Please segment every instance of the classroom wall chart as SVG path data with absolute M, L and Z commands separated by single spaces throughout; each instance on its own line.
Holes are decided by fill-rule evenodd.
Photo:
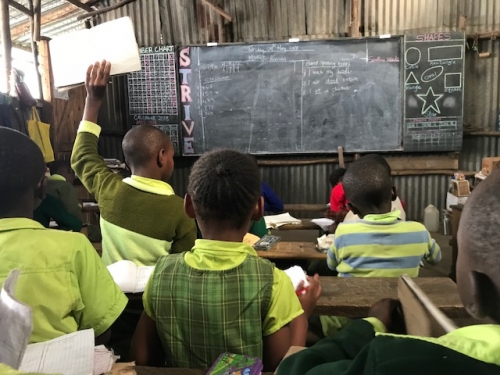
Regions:
M 462 145 L 463 121 L 464 75 L 465 40 L 463 33 L 449 32 L 405 36 L 404 56 L 405 60 L 404 98 L 405 108 L 404 133 L 404 151 L 425 151 L 460 150 Z

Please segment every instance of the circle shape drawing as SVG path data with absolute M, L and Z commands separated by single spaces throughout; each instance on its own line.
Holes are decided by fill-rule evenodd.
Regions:
M 405 52 L 405 62 L 410 65 L 414 65 L 419 63 L 421 59 L 421 52 L 418 48 L 414 47 L 409 47 Z

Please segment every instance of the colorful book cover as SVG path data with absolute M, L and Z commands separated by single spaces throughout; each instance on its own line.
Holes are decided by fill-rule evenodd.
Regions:
M 262 361 L 258 358 L 243 355 L 227 353 L 222 353 L 217 359 L 214 364 L 209 370 L 206 375 L 261 375 L 263 367 Z

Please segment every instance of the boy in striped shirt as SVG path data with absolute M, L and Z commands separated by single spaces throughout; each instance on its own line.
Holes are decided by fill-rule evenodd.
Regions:
M 441 258 L 440 248 L 423 225 L 417 222 L 399 220 L 399 211 L 391 211 L 392 181 L 386 170 L 378 163 L 371 161 L 359 161 L 351 166 L 344 176 L 343 183 L 349 207 L 353 213 L 357 214 L 361 219 L 357 221 L 340 224 L 336 230 L 334 243 L 328 253 L 327 263 L 330 269 L 338 271 L 340 277 L 397 277 L 404 274 L 414 277 L 418 277 L 420 261 L 423 259 L 432 264 L 439 262 Z

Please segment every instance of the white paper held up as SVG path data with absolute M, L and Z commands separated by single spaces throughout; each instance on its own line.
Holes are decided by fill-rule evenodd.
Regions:
M 124 17 L 101 24 L 93 28 L 80 30 L 57 37 L 50 41 L 51 60 L 54 78 L 54 84 L 56 88 L 66 87 L 80 84 L 84 82 L 87 69 L 91 64 L 105 60 L 111 62 L 111 76 L 141 70 L 140 57 L 139 51 L 132 22 L 129 17 Z
M 20 365 L 28 344 L 32 329 L 32 313 L 31 308 L 15 299 L 15 286 L 20 275 L 20 270 L 15 269 L 10 272 L 2 287 L 0 294 L 0 363 L 3 363 L 17 370 Z

